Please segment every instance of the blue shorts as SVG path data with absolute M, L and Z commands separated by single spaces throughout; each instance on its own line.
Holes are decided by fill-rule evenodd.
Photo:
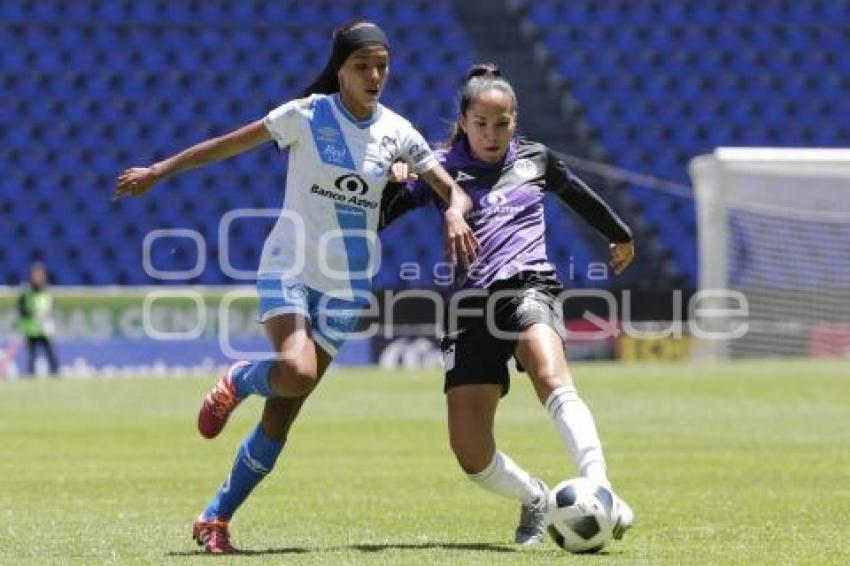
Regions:
M 348 300 L 336 298 L 294 281 L 277 278 L 259 278 L 257 282 L 257 292 L 259 299 L 260 323 L 275 316 L 285 314 L 300 314 L 309 321 L 313 340 L 331 356 L 335 356 L 350 334 L 356 327 L 361 315 L 369 304 L 363 300 Z

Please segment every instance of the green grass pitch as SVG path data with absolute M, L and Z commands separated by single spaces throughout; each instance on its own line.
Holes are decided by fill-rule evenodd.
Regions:
M 850 364 L 845 362 L 773 361 L 712 365 L 573 365 L 580 391 L 597 418 L 615 488 L 635 507 L 639 523 L 622 542 L 612 544 L 597 556 L 569 556 L 550 543 L 527 549 L 509 544 L 518 514 L 517 504 L 480 491 L 461 475 L 447 446 L 441 376 L 438 371 L 404 372 L 333 370 L 302 412 L 276 470 L 256 491 L 231 524 L 235 540 L 248 553 L 219 563 L 378 564 L 503 564 L 564 562 L 594 564 L 850 564 Z M 212 379 L 65 380 L 0 383 L 0 564 L 207 564 L 189 538 L 190 524 L 228 471 L 235 449 L 259 414 L 259 400 L 245 402 L 219 440 L 203 441 L 195 431 L 195 412 Z M 527 469 L 551 484 L 576 474 L 524 377 L 517 378 L 496 419 L 500 447 Z

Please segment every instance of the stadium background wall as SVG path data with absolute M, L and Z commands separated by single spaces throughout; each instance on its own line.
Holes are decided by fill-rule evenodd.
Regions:
M 54 288 L 56 333 L 55 340 L 65 375 L 72 377 L 152 374 L 166 376 L 214 372 L 229 361 L 227 348 L 258 353 L 268 352 L 268 344 L 256 319 L 256 298 L 251 287 L 220 287 L 200 291 L 178 286 L 106 290 L 95 296 L 89 289 Z M 407 299 L 395 309 L 391 333 L 388 326 L 379 324 L 379 334 L 373 338 L 352 340 L 341 351 L 336 363 L 346 366 L 378 365 L 385 368 L 435 368 L 441 366 L 432 304 L 427 301 Z M 596 339 L 591 336 L 595 326 L 580 318 L 583 306 L 605 317 L 598 300 L 569 306 L 567 327 L 575 334 L 569 345 L 569 357 L 575 360 L 615 359 L 621 351 L 625 360 L 681 358 L 683 346 L 658 347 L 657 340 L 643 347 L 640 340 L 630 339 L 625 346 L 618 346 L 618 339 Z M 25 362 L 25 354 L 15 330 L 16 318 L 16 289 L 8 288 L 0 292 L 0 377 L 17 378 Z M 379 321 L 384 320 L 383 314 L 388 295 L 379 293 Z M 218 311 L 225 299 L 227 319 L 222 321 Z M 374 320 L 363 320 L 363 328 Z M 196 292 L 194 299 L 186 293 Z M 146 295 L 148 312 L 145 317 Z

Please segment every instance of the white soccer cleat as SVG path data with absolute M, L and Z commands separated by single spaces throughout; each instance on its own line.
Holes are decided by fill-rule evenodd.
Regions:
M 613 493 L 614 497 L 614 502 L 612 516 L 616 521 L 613 530 L 613 537 L 617 540 L 621 540 L 627 530 L 633 526 L 635 519 L 635 514 L 631 507 L 617 495 Z
M 533 505 L 521 505 L 519 524 L 516 529 L 514 542 L 523 545 L 529 545 L 543 543 L 545 536 L 545 521 L 548 508 L 549 490 L 545 483 L 538 479 L 534 478 L 541 490 L 543 495 Z

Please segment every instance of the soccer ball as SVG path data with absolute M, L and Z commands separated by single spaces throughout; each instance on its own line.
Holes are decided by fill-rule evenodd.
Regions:
M 558 546 L 572 553 L 594 553 L 602 549 L 613 537 L 613 530 L 615 523 L 613 516 L 613 496 L 610 490 L 584 477 L 562 481 L 550 491 L 548 512 L 546 519 L 548 532 Z

